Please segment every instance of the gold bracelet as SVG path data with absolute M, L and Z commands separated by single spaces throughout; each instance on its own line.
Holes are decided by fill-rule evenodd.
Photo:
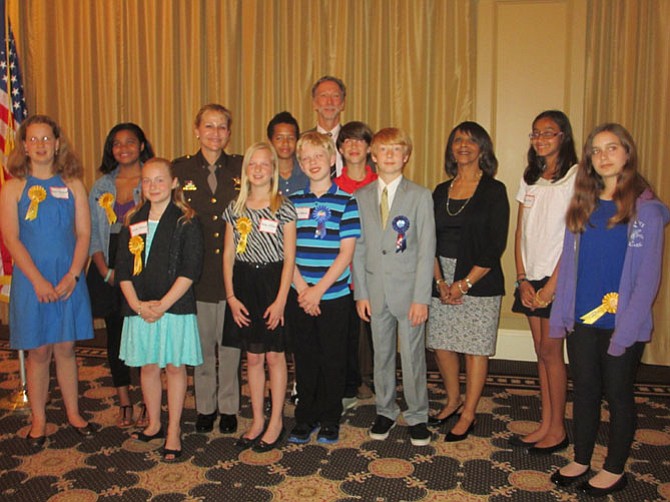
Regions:
M 546 308 L 549 304 L 553 302 L 555 296 L 552 295 L 552 297 L 549 301 L 545 301 L 541 299 L 539 295 L 542 290 L 542 288 L 541 288 L 536 292 L 535 296 L 535 300 L 538 305 L 542 308 Z
M 461 285 L 462 281 L 458 281 L 457 286 L 459 290 L 463 296 L 467 295 L 468 291 L 466 290 L 464 291 Z
M 436 281 L 435 281 L 438 286 L 445 283 L 445 280 L 443 279 L 436 279 Z

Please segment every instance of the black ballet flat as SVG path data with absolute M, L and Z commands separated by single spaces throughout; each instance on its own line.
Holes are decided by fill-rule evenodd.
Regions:
M 514 435 L 508 439 L 508 444 L 509 444 L 514 447 L 526 448 L 530 448 L 535 446 L 536 442 L 529 442 L 523 441 L 522 437 L 520 436 Z
M 474 429 L 477 420 L 473 420 L 470 425 L 467 429 L 464 434 L 455 434 L 450 431 L 445 437 L 444 442 L 458 442 L 466 439 L 468 436 Z
M 38 437 L 34 437 L 29 434 L 31 433 L 28 433 L 25 439 L 32 448 L 42 448 L 45 446 L 46 442 L 46 435 L 43 435 Z
M 260 439 L 266 430 L 264 429 L 254 438 L 249 438 L 242 436 L 235 442 L 235 447 L 241 450 L 244 450 L 252 447 L 257 444 Z
M 83 437 L 90 437 L 94 435 L 99 429 L 99 427 L 91 422 L 84 426 L 80 428 L 70 424 L 71 428 L 75 430 L 76 433 Z
M 252 446 L 252 450 L 257 453 L 263 453 L 268 452 L 274 449 L 283 441 L 286 430 L 283 427 L 275 441 L 271 443 L 267 443 L 261 439 L 259 442 Z
M 550 478 L 551 481 L 558 486 L 563 487 L 569 486 L 575 482 L 579 479 L 585 476 L 591 471 L 588 467 L 583 473 L 573 476 L 568 476 L 561 474 L 560 469 L 555 471 Z
M 557 444 L 547 447 L 541 447 L 533 446 L 527 449 L 527 453 L 534 455 L 546 455 L 550 454 L 566 449 L 570 444 L 567 434 L 562 441 Z
M 595 487 L 586 481 L 579 485 L 579 490 L 583 493 L 592 497 L 603 497 L 612 493 L 617 492 L 622 490 L 626 487 L 628 483 L 626 475 L 624 473 L 615 483 L 610 486 L 605 488 L 601 488 Z
M 143 431 L 135 432 L 131 434 L 131 438 L 143 442 L 149 442 L 156 439 L 161 439 L 165 438 L 165 433 L 162 425 L 159 430 L 155 434 L 151 435 L 146 435 Z

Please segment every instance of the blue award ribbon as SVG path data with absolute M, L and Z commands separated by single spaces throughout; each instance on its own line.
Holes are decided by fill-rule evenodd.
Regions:
M 392 221 L 392 229 L 398 233 L 396 241 L 396 253 L 405 251 L 407 246 L 406 241 L 406 232 L 410 227 L 410 223 L 408 218 L 401 215 L 396 217 Z
M 323 205 L 318 205 L 314 210 L 312 214 L 312 218 L 317 222 L 317 227 L 315 233 L 315 238 L 325 239 L 326 233 L 326 222 L 331 218 L 331 212 L 329 208 Z

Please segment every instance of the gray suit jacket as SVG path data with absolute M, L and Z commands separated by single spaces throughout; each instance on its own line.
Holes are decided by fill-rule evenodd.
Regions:
M 357 240 L 354 257 L 354 294 L 356 300 L 366 299 L 370 301 L 372 314 L 380 313 L 386 304 L 393 315 L 397 317 L 406 316 L 412 303 L 430 305 L 436 244 L 436 238 L 432 195 L 429 190 L 403 178 L 400 183 L 392 203 L 386 228 L 381 228 L 380 204 L 377 181 L 355 191 L 360 216 L 362 236 Z M 398 234 L 393 228 L 392 221 L 396 216 L 405 216 L 409 221 L 409 228 L 406 233 L 407 247 L 403 252 L 396 252 L 396 241 Z

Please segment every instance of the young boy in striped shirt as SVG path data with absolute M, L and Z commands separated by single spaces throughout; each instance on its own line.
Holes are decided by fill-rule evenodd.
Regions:
M 289 197 L 298 211 L 296 265 L 290 298 L 295 314 L 295 344 L 296 376 L 300 397 L 295 412 L 296 424 L 289 436 L 289 443 L 307 443 L 318 428 L 317 442 L 333 444 L 339 440 L 339 422 L 342 411 L 346 369 L 346 340 L 352 302 L 350 295 L 350 268 L 356 240 L 360 235 L 360 225 L 356 201 L 351 195 L 339 189 L 330 176 L 330 166 L 334 163 L 336 153 L 330 137 L 317 132 L 307 132 L 297 142 L 297 155 L 301 168 L 310 180 L 308 186 Z

